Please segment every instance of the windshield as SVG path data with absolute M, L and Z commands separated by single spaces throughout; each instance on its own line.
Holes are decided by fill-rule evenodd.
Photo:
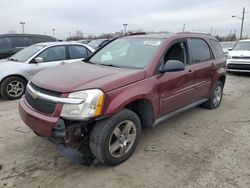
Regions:
M 92 48 L 96 48 L 100 46 L 99 45 L 104 41 L 108 39 L 97 39 L 99 40 L 94 40 L 88 43 L 88 45 L 92 47 Z
M 222 47 L 223 48 L 228 49 L 229 48 L 233 48 L 235 42 L 220 42 L 220 43 Z
M 33 45 L 31 46 L 26 48 L 22 50 L 8 58 L 10 60 L 20 62 L 24 62 L 26 61 L 36 53 L 41 50 L 41 49 L 45 47 L 45 45 Z
M 146 67 L 155 54 L 159 47 L 162 41 L 162 39 L 156 39 L 134 38 L 122 38 L 114 41 L 109 44 L 102 49 L 93 56 L 90 60 L 90 62 L 96 64 L 100 64 L 109 66 L 113 66 L 127 68 L 142 68 Z
M 235 44 L 237 45 L 234 46 L 233 50 L 239 50 L 250 51 L 250 41 L 241 41 Z

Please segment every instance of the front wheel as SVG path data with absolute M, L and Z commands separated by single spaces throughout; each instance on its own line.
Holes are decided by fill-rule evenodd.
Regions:
M 206 108 L 211 109 L 215 109 L 219 107 L 221 103 L 223 94 L 223 85 L 221 81 L 217 81 L 214 86 L 211 94 L 209 100 L 205 103 L 202 105 Z
M 123 162 L 129 158 L 134 151 L 140 138 L 141 134 L 141 123 L 139 117 L 132 111 L 127 109 L 123 109 L 122 111 L 114 115 L 108 119 L 101 121 L 96 123 L 91 133 L 90 140 L 90 147 L 93 154 L 98 160 L 104 164 L 109 165 L 117 165 Z
M 23 79 L 23 78 L 16 76 L 11 76 L 2 81 L 1 88 L 0 87 L 1 95 L 5 98 L 11 100 L 19 99 L 25 92 L 26 84 L 26 80 Z

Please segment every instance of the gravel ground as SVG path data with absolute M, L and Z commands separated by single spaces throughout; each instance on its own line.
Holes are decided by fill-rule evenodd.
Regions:
M 182 114 L 153 129 L 144 130 L 142 138 L 133 156 L 126 162 L 116 167 L 94 166 L 87 167 L 78 165 L 68 161 L 59 155 L 54 145 L 47 141 L 38 137 L 25 126 L 20 119 L 18 113 L 18 101 L 5 101 L 0 98 L 0 187 L 21 187 L 19 188 L 36 187 L 117 187 L 200 187 L 250 187 L 250 76 L 236 75 L 228 75 L 222 103 L 220 108 L 211 111 L 198 107 L 188 112 Z

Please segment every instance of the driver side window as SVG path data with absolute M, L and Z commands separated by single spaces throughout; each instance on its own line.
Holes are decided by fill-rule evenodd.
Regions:
M 56 61 L 65 60 L 66 58 L 65 46 L 54 46 L 56 47 L 51 47 L 42 52 L 38 57 L 42 57 L 43 58 L 43 62 L 51 62 Z
M 188 64 L 187 57 L 187 47 L 186 42 L 178 42 L 171 46 L 167 52 L 164 57 L 164 63 L 165 63 L 170 60 L 177 60 L 183 62 L 185 65 Z

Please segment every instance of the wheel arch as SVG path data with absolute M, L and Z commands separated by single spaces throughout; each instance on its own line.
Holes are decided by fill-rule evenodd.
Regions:
M 226 80 L 226 75 L 222 74 L 224 75 L 219 75 L 221 76 L 217 79 L 222 82 L 222 83 L 224 87 Z
M 10 74 L 12 75 L 5 76 L 0 82 L 0 88 L 1 88 L 3 81 L 7 79 L 7 78 L 14 77 L 19 77 L 25 80 L 26 82 L 27 83 L 28 83 L 28 79 L 25 77 L 21 75 L 17 74 Z
M 152 101 L 150 96 L 146 95 L 136 95 L 136 96 L 128 98 L 127 101 L 125 98 L 122 102 L 120 97 L 117 98 L 110 103 L 109 104 L 106 109 L 104 113 L 107 114 L 114 114 L 120 112 L 123 108 L 129 109 L 136 113 L 140 119 L 143 127 L 153 127 L 154 122 L 155 118 L 157 112 L 156 111 L 157 107 L 155 107 Z

